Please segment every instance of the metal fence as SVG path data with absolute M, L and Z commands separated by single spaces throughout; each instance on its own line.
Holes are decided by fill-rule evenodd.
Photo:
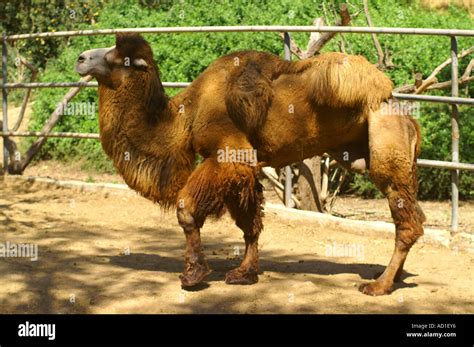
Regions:
M 451 97 L 434 96 L 393 93 L 394 97 L 403 100 L 427 102 L 435 102 L 451 104 L 452 148 L 452 162 L 421 159 L 417 161 L 418 166 L 447 169 L 451 170 L 451 185 L 452 197 L 451 226 L 452 232 L 458 232 L 459 178 L 459 170 L 465 170 L 474 171 L 474 164 L 464 163 L 459 163 L 459 117 L 458 104 L 474 105 L 474 98 L 458 98 L 458 56 L 457 37 L 462 36 L 474 37 L 474 30 L 435 29 L 427 28 L 399 28 L 377 27 L 309 26 L 202 26 L 198 27 L 177 27 L 143 28 L 110 29 L 66 31 L 11 35 L 2 34 L 2 72 L 3 80 L 1 85 L 3 98 L 2 108 L 3 118 L 3 128 L 0 134 L 3 138 L 4 168 L 8 167 L 9 153 L 6 144 L 8 137 L 20 136 L 31 137 L 57 137 L 86 138 L 99 139 L 98 134 L 60 133 L 18 132 L 8 131 L 8 89 L 21 88 L 25 89 L 38 88 L 91 87 L 97 87 L 97 83 L 93 82 L 27 83 L 7 83 L 7 65 L 8 43 L 18 40 L 40 38 L 49 38 L 96 35 L 109 35 L 119 33 L 191 33 L 224 32 L 284 32 L 284 45 L 285 59 L 291 60 L 289 32 L 324 32 L 347 33 L 411 35 L 422 35 L 445 36 L 449 37 L 451 42 Z M 291 171 L 288 166 L 285 171 L 287 176 L 285 190 L 285 205 L 291 206 Z M 164 87 L 183 88 L 190 84 L 186 82 L 163 82 Z

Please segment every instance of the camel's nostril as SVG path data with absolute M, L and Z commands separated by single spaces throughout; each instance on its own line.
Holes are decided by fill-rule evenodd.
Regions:
M 81 55 L 80 55 L 77 61 L 78 63 L 82 63 L 86 60 L 85 56 Z

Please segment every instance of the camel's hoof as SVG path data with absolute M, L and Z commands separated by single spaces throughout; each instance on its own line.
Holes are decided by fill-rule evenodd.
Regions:
M 184 273 L 179 276 L 181 283 L 183 287 L 192 287 L 198 284 L 208 275 L 212 272 L 207 265 L 203 264 L 195 263 L 197 264 L 189 264 L 187 269 Z
M 258 275 L 256 271 L 254 270 L 245 270 L 238 268 L 236 268 L 226 273 L 226 275 L 225 280 L 226 284 L 233 284 L 248 285 L 253 284 L 258 282 Z
M 373 296 L 386 295 L 391 293 L 392 288 L 390 287 L 385 286 L 376 281 L 368 283 L 364 283 L 359 286 L 359 291 L 360 291 L 364 294 Z

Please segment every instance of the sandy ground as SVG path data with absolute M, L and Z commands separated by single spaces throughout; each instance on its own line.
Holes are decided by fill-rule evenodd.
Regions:
M 0 242 L 37 244 L 39 256 L 37 262 L 26 258 L 0 257 L 0 273 L 3 281 L 0 290 L 0 313 L 474 313 L 474 254 L 424 244 L 415 244 L 407 261 L 403 281 L 390 296 L 378 297 L 365 296 L 356 289 L 359 284 L 370 279 L 388 263 L 393 247 L 393 238 L 369 232 L 365 235 L 318 229 L 312 222 L 286 219 L 269 212 L 265 219 L 265 229 L 261 237 L 261 273 L 259 283 L 249 286 L 228 286 L 223 281 L 225 272 L 238 265 L 242 257 L 243 240 L 241 231 L 226 216 L 219 221 L 208 221 L 202 231 L 204 250 L 214 271 L 203 285 L 192 291 L 182 290 L 178 277 L 183 267 L 182 261 L 184 238 L 173 213 L 162 212 L 157 206 L 133 194 L 89 193 L 25 183 L 0 181 Z

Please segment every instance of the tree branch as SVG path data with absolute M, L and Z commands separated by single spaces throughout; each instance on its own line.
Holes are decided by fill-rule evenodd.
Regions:
M 452 81 L 450 80 L 448 81 L 442 82 L 433 84 L 426 89 L 428 90 L 434 90 L 443 89 L 451 87 Z M 471 81 L 474 81 L 474 76 L 466 76 L 468 77 L 463 77 L 458 80 L 458 84 L 459 86 L 463 86 L 467 84 Z
M 445 67 L 449 66 L 452 62 L 452 58 L 449 58 L 446 60 L 433 70 L 433 72 L 429 75 L 427 79 L 424 80 L 422 84 L 419 88 L 415 89 L 415 94 L 420 94 L 424 92 L 430 86 L 438 82 L 437 76 Z M 460 59 L 474 52 L 474 46 L 466 50 L 464 50 L 460 53 L 458 54 L 458 58 Z
M 304 51 L 290 38 L 290 50 L 294 55 L 300 59 L 304 59 L 312 56 L 321 50 L 325 44 L 331 40 L 337 33 L 333 32 L 319 33 L 321 32 L 311 32 L 306 51 Z M 345 3 L 341 3 L 339 10 L 339 13 L 341 17 L 335 24 L 337 26 L 346 26 L 350 24 L 351 20 L 351 16 L 349 12 L 348 7 Z M 320 17 L 313 20 L 313 25 L 318 27 L 325 25 L 324 19 Z M 280 37 L 284 40 L 284 33 L 279 33 Z
M 377 65 L 382 68 L 384 67 L 384 53 L 380 43 L 376 35 L 377 34 L 372 33 L 371 36 L 375 46 L 377 52 L 378 58 L 378 60 Z M 364 11 L 367 23 L 369 27 L 373 27 L 373 25 L 369 11 L 368 4 L 367 0 L 363 0 Z
M 470 76 L 472 71 L 474 67 L 474 59 L 471 59 L 471 60 L 462 76 L 462 78 L 466 78 Z
M 332 32 L 326 32 L 321 34 L 318 40 L 311 44 L 305 54 L 305 57 L 309 57 L 314 55 L 315 53 L 320 51 L 324 46 L 328 42 L 338 33 Z M 349 12 L 348 7 L 345 3 L 341 3 L 339 10 L 339 13 L 341 17 L 336 23 L 335 26 L 348 26 L 351 21 L 351 17 Z
M 309 57 L 308 53 L 316 43 L 317 42 L 318 42 L 321 37 L 321 33 L 319 32 L 311 32 L 310 34 L 310 38 L 308 42 L 306 50 L 304 53 L 305 58 Z M 324 26 L 325 24 L 324 18 L 321 17 L 314 19 L 313 24 L 315 26 Z
M 394 92 L 403 93 L 410 93 L 421 94 L 427 90 L 440 89 L 446 88 L 451 85 L 451 81 L 449 81 L 438 83 L 437 75 L 446 67 L 452 63 L 452 59 L 449 58 L 436 67 L 428 77 L 420 83 L 415 80 L 415 85 L 406 85 L 395 88 Z M 468 65 L 459 82 L 460 85 L 466 84 L 473 79 L 470 76 L 471 72 L 474 67 L 474 58 Z M 458 58 L 460 59 L 474 52 L 474 45 L 458 54 Z
M 304 59 L 304 53 L 294 41 L 290 35 L 290 49 L 291 53 L 298 57 L 300 59 Z M 284 40 L 284 33 L 279 33 L 280 37 Z
M 19 115 L 18 116 L 17 121 L 13 128 L 11 130 L 16 132 L 19 128 L 23 120 L 26 109 L 31 91 L 33 89 L 27 89 L 23 99 L 22 104 Z M 38 71 L 38 69 L 30 63 L 22 56 L 18 54 L 20 58 L 20 62 L 25 66 L 31 71 L 31 75 L 30 82 L 34 82 L 36 79 Z
M 43 127 L 41 131 L 43 133 L 49 133 L 64 114 L 65 105 L 67 105 L 72 98 L 84 87 L 74 87 L 69 90 L 64 96 L 61 101 L 51 115 L 49 120 Z M 40 137 L 35 141 L 27 151 L 20 164 L 21 174 L 28 165 L 47 139 L 46 137 Z M 88 76 L 82 77 L 79 82 L 88 82 L 93 78 L 89 74 Z

